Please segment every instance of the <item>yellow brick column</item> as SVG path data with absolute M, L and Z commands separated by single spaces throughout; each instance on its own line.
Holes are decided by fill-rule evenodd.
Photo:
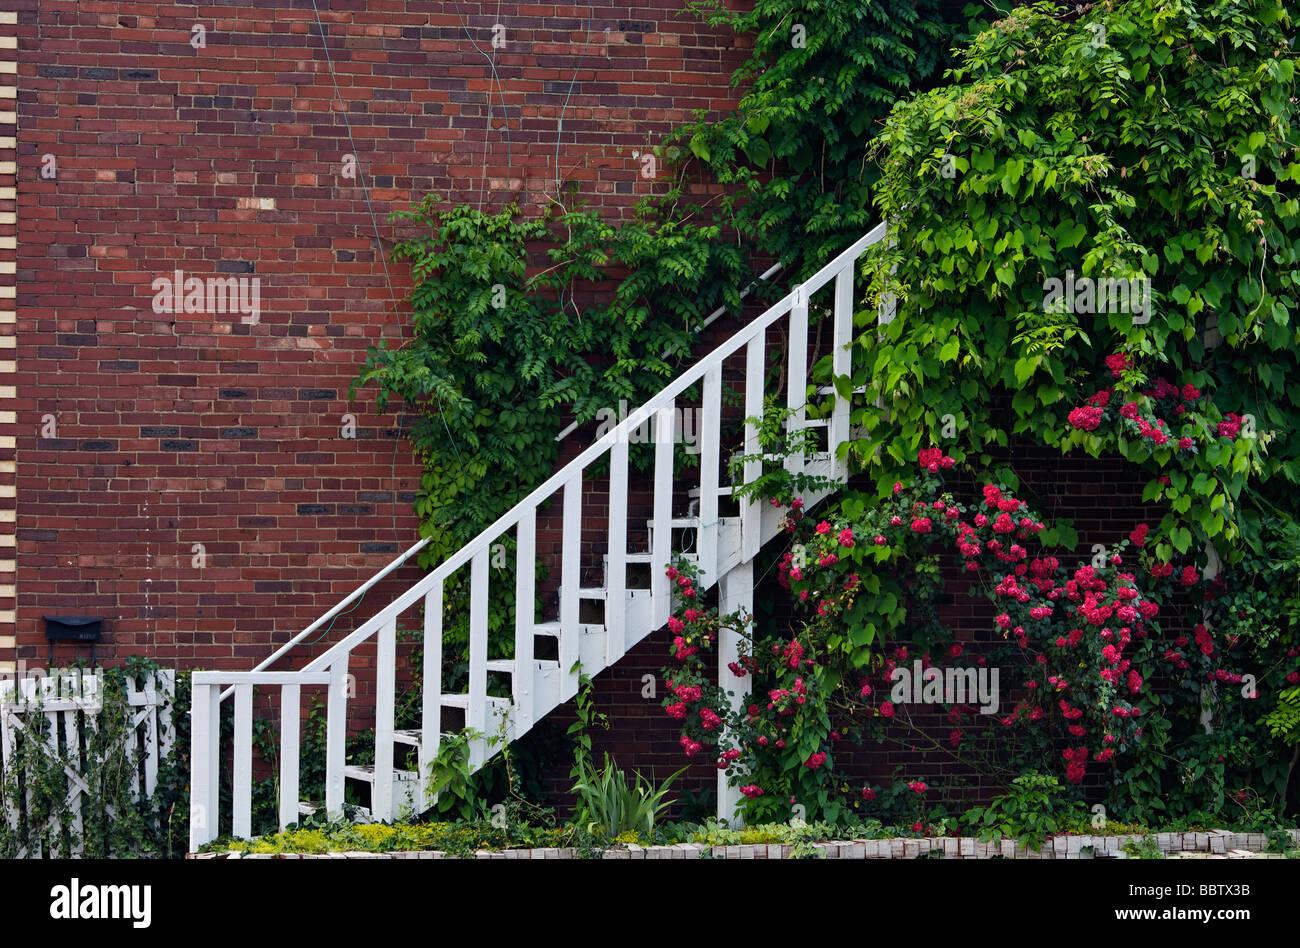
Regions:
M 0 672 L 16 670 L 16 347 L 17 152 L 16 147 L 17 123 L 17 12 L 0 11 Z

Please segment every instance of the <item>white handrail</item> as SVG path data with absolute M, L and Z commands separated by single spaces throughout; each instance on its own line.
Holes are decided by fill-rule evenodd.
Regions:
M 614 445 L 640 427 L 661 408 L 672 403 L 679 395 L 789 312 L 798 298 L 806 299 L 824 286 L 847 266 L 851 266 L 867 247 L 881 240 L 887 233 L 886 225 L 882 222 L 829 262 L 805 281 L 672 382 L 585 450 L 389 605 L 322 655 L 305 665 L 303 671 L 317 671 L 330 665 L 336 652 L 348 651 L 369 637 L 387 621 L 403 612 L 488 547 L 500 535 L 515 525 L 524 511 L 535 508 Z
M 639 428 L 661 408 L 666 405 L 766 329 L 789 311 L 800 293 L 809 296 L 824 286 L 849 262 L 856 260 L 865 248 L 883 238 L 886 231 L 883 222 L 837 256 L 809 279 L 740 330 L 645 403 L 634 410 L 621 422 L 531 493 L 456 553 L 437 567 L 432 574 L 444 579 L 467 562 L 501 533 L 513 526 L 524 508 L 537 505 L 565 483 L 577 468 L 585 468 L 613 445 Z
M 326 621 L 332 618 L 357 597 L 363 594 L 386 575 L 403 564 L 428 543 L 428 538 L 424 538 L 405 552 L 376 575 L 306 629 L 296 635 L 251 670 L 260 671 L 271 665 L 294 647 L 303 639 Z M 779 261 L 762 273 L 739 294 L 742 299 L 748 296 L 758 281 L 766 282 L 784 266 Z M 701 328 L 706 328 L 719 318 L 727 309 L 725 304 L 714 310 L 701 324 Z M 575 420 L 555 437 L 556 442 L 562 441 L 580 427 Z M 225 700 L 234 691 L 233 686 L 222 692 L 221 700 Z
M 305 629 L 294 636 L 268 657 L 256 665 L 250 672 L 261 672 L 297 645 L 301 640 L 338 614 L 350 603 L 362 595 L 391 572 L 398 568 L 427 545 L 430 538 L 421 539 L 370 579 Z M 224 701 L 234 690 L 233 684 L 220 695 L 219 701 Z
M 886 234 L 886 225 L 882 222 L 825 265 L 810 278 L 767 310 L 738 334 L 700 361 L 675 382 L 633 413 L 483 531 L 465 547 L 426 577 L 428 581 L 436 574 L 440 581 L 468 562 L 476 552 L 515 524 L 521 511 L 545 499 L 562 485 L 575 467 L 584 468 L 620 437 L 639 427 L 662 406 L 703 376 L 713 364 L 719 363 L 787 312 L 800 289 L 810 295 L 822 287 L 849 262 L 857 259 L 866 247 L 879 241 Z M 428 543 L 426 537 L 342 602 L 255 667 L 253 671 L 262 670 L 291 650 L 296 644 Z M 339 644 L 351 641 L 364 630 L 363 639 L 383 624 L 374 620 L 390 614 L 396 602 Z M 431 582 L 418 584 L 419 592 L 396 611 L 402 611 L 430 589 Z M 783 266 L 777 262 L 757 278 L 766 281 Z M 704 321 L 706 327 L 725 311 L 725 306 L 717 309 Z M 578 427 L 575 421 L 556 437 L 559 442 Z M 312 668 L 327 667 L 318 660 L 305 667 Z M 753 289 L 752 283 L 741 293 L 742 299 Z M 224 701 L 233 692 L 232 687 L 221 694 Z
M 758 282 L 767 282 L 772 276 L 784 267 L 779 261 L 762 273 L 744 289 L 738 294 L 742 300 L 749 295 Z M 709 326 L 725 312 L 727 308 L 725 304 L 716 309 L 704 319 L 700 327 L 701 330 Z M 579 424 L 575 419 L 555 437 L 555 441 L 559 442 L 564 440 L 571 434 L 578 429 Z

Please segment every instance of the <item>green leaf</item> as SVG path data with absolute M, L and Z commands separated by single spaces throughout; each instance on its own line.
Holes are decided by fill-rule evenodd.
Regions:
M 765 167 L 770 161 L 772 157 L 772 151 L 766 140 L 760 137 L 754 137 L 744 146 L 745 153 L 752 163 L 760 167 Z M 708 155 L 700 156 L 707 160 Z
M 1017 383 L 1022 386 L 1025 385 L 1037 369 L 1042 360 L 1042 356 L 1033 356 L 1035 357 L 1017 359 L 1014 365 L 1014 372 Z

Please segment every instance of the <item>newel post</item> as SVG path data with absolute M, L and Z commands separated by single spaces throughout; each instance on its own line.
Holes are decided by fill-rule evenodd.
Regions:
M 722 628 L 718 645 L 718 682 L 723 691 L 732 693 L 729 703 L 733 712 L 745 708 L 750 696 L 749 687 L 750 677 L 738 678 L 728 666 L 739 660 L 742 631 L 732 628 Z M 719 614 L 726 615 L 738 610 L 750 616 L 753 611 L 753 560 L 750 559 L 731 570 L 721 578 L 719 594 Z M 738 787 L 731 785 L 726 771 L 718 771 L 717 798 L 717 817 L 727 825 L 739 826 L 743 820 L 736 813 L 740 798 Z

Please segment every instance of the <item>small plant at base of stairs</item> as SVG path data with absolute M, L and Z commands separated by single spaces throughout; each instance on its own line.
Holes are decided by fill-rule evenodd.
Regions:
M 647 839 L 653 835 L 655 822 L 675 801 L 664 799 L 671 784 L 685 769 L 679 770 L 662 783 L 657 790 L 637 772 L 635 784 L 629 785 L 626 775 L 611 762 L 608 754 L 604 754 L 604 766 L 598 770 L 591 762 L 592 741 L 588 730 L 592 725 L 609 728 L 608 717 L 593 707 L 591 678 L 584 674 L 579 675 L 579 689 L 575 698 L 575 720 L 566 733 L 574 740 L 574 765 L 569 776 L 575 780 L 572 791 L 579 799 L 572 821 L 580 834 L 594 840 L 614 840 L 626 833 L 644 834 Z
M 574 667 L 579 673 L 579 687 L 574 699 L 575 711 L 575 721 L 568 727 L 566 734 L 574 741 L 574 764 L 569 774 L 570 778 L 577 780 L 582 778 L 590 759 L 592 745 L 591 738 L 587 731 L 593 725 L 608 729 L 610 725 L 606 715 L 594 709 L 592 701 L 592 681 L 588 675 L 581 673 L 581 667 L 579 662 Z
M 469 761 L 469 744 L 484 735 L 473 729 L 469 728 L 453 735 L 446 736 L 440 745 L 437 753 L 428 766 L 429 778 L 427 802 L 441 813 L 456 809 L 461 819 L 469 819 L 482 814 L 485 808 L 478 798 Z
M 1129 859 L 1162 859 L 1166 857 L 1154 839 L 1148 836 L 1143 836 L 1133 840 L 1126 840 L 1121 846 L 1121 850 Z
M 1079 820 L 1079 804 L 1061 799 L 1062 788 L 1055 777 L 1031 772 L 1015 778 L 1011 791 L 995 798 L 987 807 L 975 807 L 966 812 L 965 819 L 981 839 L 988 840 L 1000 837 L 1016 837 L 1021 847 L 1038 851 L 1046 838 L 1064 831 Z
M 582 772 L 572 789 L 579 799 L 573 822 L 592 836 L 614 839 L 625 833 L 634 832 L 649 837 L 653 834 L 655 822 L 675 801 L 665 799 L 671 785 L 686 768 L 682 768 L 667 778 L 657 789 L 637 771 L 634 783 L 629 783 L 627 776 L 605 753 L 603 767 L 597 770 L 585 761 L 581 764 Z

